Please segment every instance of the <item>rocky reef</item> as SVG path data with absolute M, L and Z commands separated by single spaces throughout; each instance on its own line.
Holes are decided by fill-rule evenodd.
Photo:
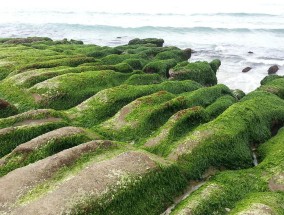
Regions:
M 284 129 L 284 77 L 272 74 L 263 79 L 258 89 L 246 95 L 241 90 L 233 89 L 218 83 L 216 75 L 221 64 L 220 60 L 216 59 L 210 62 L 190 62 L 192 52 L 190 48 L 183 50 L 176 47 L 163 47 L 164 40 L 152 38 L 131 40 L 127 45 L 109 47 L 85 44 L 81 41 L 63 39 L 58 41 L 43 37 L 0 39 L 0 214 L 32 214 L 36 215 L 53 214 L 109 214 L 133 215 L 186 214 L 272 214 L 284 214 Z

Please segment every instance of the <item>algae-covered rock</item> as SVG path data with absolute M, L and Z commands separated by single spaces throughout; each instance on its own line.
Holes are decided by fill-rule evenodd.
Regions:
M 158 53 L 155 57 L 155 59 L 161 60 L 174 59 L 178 62 L 185 61 L 186 61 L 190 58 L 191 54 L 191 49 L 187 49 L 185 50 L 170 50 Z
M 123 63 L 127 63 L 129 65 L 135 70 L 141 70 L 143 67 L 143 61 L 142 63 L 140 59 L 135 59 L 135 58 L 133 59 L 127 59 L 123 61 Z
M 169 70 L 174 67 L 177 63 L 178 62 L 173 59 L 168 59 L 170 60 L 156 60 L 149 63 L 143 68 L 143 71 L 146 73 L 155 73 L 159 74 L 164 77 L 168 77 L 167 78 L 171 75 L 169 75 Z
M 216 75 L 217 71 L 221 65 L 221 61 L 218 59 L 216 59 L 212 61 L 211 60 L 210 65 L 212 69 L 215 73 Z
M 54 41 L 48 38 L 0 38 L 0 204 L 0 214 L 111 214 L 124 215 L 169 214 L 172 209 L 172 214 L 283 214 L 284 169 L 283 158 L 283 138 L 284 112 L 284 80 L 282 76 L 271 75 L 262 80 L 261 85 L 258 89 L 246 95 L 240 90 L 232 90 L 222 84 L 217 84 L 216 72 L 222 63 L 217 59 L 210 62 L 187 62 L 193 51 L 172 46 L 163 47 L 163 39 L 135 39 L 124 45 L 110 47 L 85 44 L 81 41 L 65 39 Z
M 284 131 L 282 128 L 276 136 L 272 138 L 260 146 L 260 150 L 258 152 L 262 158 L 262 159 L 259 165 L 253 168 L 234 171 L 225 171 L 212 178 L 195 192 L 180 203 L 174 210 L 173 214 L 183 214 L 186 212 L 192 214 L 209 214 L 213 211 L 217 214 L 224 214 L 230 211 L 230 214 L 238 215 L 263 214 L 274 214 L 279 215 L 283 214 L 284 210 L 283 206 L 284 194 L 278 190 L 271 189 L 272 184 L 275 183 L 274 179 L 279 175 L 283 174 L 284 166 L 282 156 Z M 277 181 L 280 184 L 284 185 L 283 178 Z
M 125 84 L 134 85 L 142 85 L 157 84 L 162 82 L 163 81 L 160 75 L 158 74 L 137 74 L 133 75 L 128 79 L 125 82 Z
M 267 76 L 261 80 L 260 84 L 263 85 L 267 84 L 267 83 L 276 79 L 283 78 L 283 76 L 279 76 L 279 75 L 272 74 L 272 75 Z
M 10 39 L 5 41 L 4 44 L 22 44 L 29 43 L 38 42 L 49 41 L 53 41 L 50 38 L 46 37 L 30 37 L 26 38 L 22 38 Z
M 241 99 L 246 95 L 243 91 L 239 89 L 234 89 L 236 90 L 232 90 L 232 94 L 234 95 L 236 99 L 240 100 Z
M 185 63 L 179 64 L 169 71 L 169 75 L 171 79 L 176 80 L 186 80 L 188 79 L 193 80 L 203 85 L 207 86 L 211 86 L 217 84 L 217 80 L 216 75 L 210 64 L 207 62 L 196 62 L 192 63 Z M 213 67 L 216 68 L 218 67 Z
M 278 76 L 272 76 L 272 78 L 264 78 L 262 81 L 262 85 L 256 90 L 264 91 L 275 94 L 283 99 L 284 99 L 284 77 Z
M 158 47 L 162 47 L 164 43 L 164 40 L 162 39 L 151 38 L 143 39 L 136 38 L 132 40 L 130 40 L 128 44 L 130 45 L 143 44 L 154 44 Z

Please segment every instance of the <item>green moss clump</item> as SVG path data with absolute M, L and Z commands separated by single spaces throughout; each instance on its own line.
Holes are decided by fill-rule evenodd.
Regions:
M 12 81 L 14 80 L 6 79 L 1 82 L 0 83 L 0 98 L 1 98 L 8 102 L 12 104 L 21 112 L 37 108 L 38 107 L 32 94 L 31 94 L 24 89 L 18 86 L 15 86 L 15 83 Z
M 0 129 L 10 127 L 14 127 L 20 124 L 25 124 L 26 121 L 28 123 L 31 122 L 38 120 L 55 119 L 62 119 L 68 122 L 68 120 L 66 116 L 62 113 L 51 109 L 39 109 L 37 110 L 33 110 L 19 114 L 12 116 L 6 118 L 0 119 Z
M 261 82 L 264 84 L 257 89 L 263 91 L 264 91 L 275 94 L 276 95 L 283 99 L 284 99 L 284 77 L 274 77 L 276 78 L 267 79 Z
M 147 56 L 144 54 L 114 54 L 110 54 L 112 55 L 108 55 L 100 59 L 102 64 L 109 65 L 114 65 L 120 63 L 121 63 L 126 60 L 133 59 L 147 59 Z
M 201 84 L 207 86 L 211 86 L 217 84 L 217 79 L 216 75 L 208 62 L 195 62 L 193 63 L 188 63 L 185 65 L 184 63 L 176 65 L 171 71 L 170 69 L 169 76 L 174 80 L 186 80 L 188 79 L 196 81 Z
M 123 54 L 121 53 L 123 52 L 118 49 L 108 47 L 105 47 L 101 48 L 96 48 L 96 50 L 92 52 L 87 54 L 88 57 L 100 58 L 105 57 L 112 54 Z
M 34 124 L 28 125 L 24 125 L 15 127 L 11 127 L 3 129 L 1 129 L 0 140 L 0 157 L 2 157 L 10 152 L 19 145 L 32 139 L 40 135 L 53 130 L 67 125 L 66 122 L 62 121 L 57 121 L 59 122 L 50 122 L 33 125 Z
M 211 67 L 215 74 L 217 73 L 217 71 L 221 65 L 221 61 L 218 59 L 216 59 L 214 60 L 209 63 Z
M 23 44 L 36 42 L 51 41 L 53 41 L 50 38 L 46 37 L 29 37 L 27 38 L 23 38 L 7 39 L 5 40 L 4 44 Z
M 283 76 L 275 75 L 269 75 L 267 76 L 261 80 L 260 84 L 263 85 L 267 84 L 267 83 L 276 79 L 283 78 Z
M 163 123 L 166 119 L 170 117 L 175 110 L 174 104 L 170 104 L 170 100 L 172 100 L 175 96 L 172 94 L 165 91 L 161 91 L 156 93 L 146 96 L 139 98 L 125 106 L 112 118 L 106 121 L 96 128 L 96 131 L 107 137 L 111 138 L 115 138 L 119 140 L 136 140 L 140 138 L 145 135 L 149 135 L 150 132 L 153 131 Z
M 2 80 L 7 77 L 11 72 L 12 74 L 12 72 L 15 67 L 15 66 L 9 63 L 8 63 L 1 65 L 1 60 L 0 63 L 0 80 Z
M 132 45 L 145 44 L 153 44 L 157 46 L 158 47 L 162 47 L 164 43 L 164 40 L 162 39 L 150 38 L 142 39 L 136 38 L 134 39 L 129 41 L 128 45 Z
M 225 85 L 218 85 L 210 88 L 202 88 L 192 92 L 183 93 L 178 96 L 173 95 L 163 91 L 152 94 L 148 96 L 142 97 L 134 101 L 121 109 L 114 117 L 109 120 L 104 122 L 98 129 L 99 132 L 109 138 L 113 138 L 121 140 L 121 141 L 138 140 L 143 137 L 147 137 L 166 122 L 173 114 L 180 110 L 200 105 L 205 107 L 215 101 L 218 97 L 231 92 Z
M 96 62 L 96 59 L 95 59 L 91 57 L 86 57 L 77 56 L 73 57 L 72 57 L 64 59 L 53 60 L 40 62 L 38 63 L 34 63 L 23 66 L 18 69 L 22 71 L 26 70 L 31 69 L 50 68 L 60 66 L 68 66 L 75 67 L 81 64 L 91 62 Z
M 197 128 L 196 130 L 180 141 L 175 144 L 172 151 L 169 155 L 169 158 L 176 159 L 189 175 L 188 178 L 196 177 L 196 175 L 201 175 L 205 170 L 211 166 L 233 168 L 246 168 L 252 165 L 251 153 L 249 148 L 251 143 L 257 144 L 263 142 L 272 136 L 270 129 L 275 121 L 284 122 L 284 102 L 276 96 L 264 93 L 262 94 L 232 105 L 218 117 L 214 120 Z
M 206 108 L 206 111 L 211 119 L 213 119 L 215 118 L 225 111 L 225 110 L 236 102 L 236 99 L 230 95 L 226 95 L 219 98 L 213 103 Z
M 167 91 L 174 94 L 178 94 L 184 92 L 189 92 L 200 88 L 201 85 L 193 81 L 187 80 L 189 81 L 167 81 L 160 84 L 143 85 L 135 86 L 127 85 L 123 85 L 103 90 L 98 93 L 94 96 L 89 99 L 71 110 L 67 111 L 68 115 L 72 116 L 76 121 L 79 125 L 89 127 L 100 123 L 110 117 L 111 117 L 124 106 L 136 99 L 142 96 L 148 95 L 161 90 Z M 134 75 L 134 81 L 137 76 Z M 131 80 L 131 78 L 127 80 Z
M 190 108 L 179 111 L 177 113 L 170 117 L 168 121 L 159 129 L 155 133 L 145 140 L 142 140 L 143 148 L 153 153 L 160 155 L 166 154 L 173 142 L 177 141 L 195 128 L 200 124 L 208 121 L 208 116 L 203 108 L 199 106 L 194 107 Z
M 224 214 L 228 212 L 224 209 L 226 208 L 230 209 L 232 214 L 238 214 L 241 212 L 252 212 L 255 214 L 262 214 L 263 210 L 261 209 L 267 209 L 263 211 L 271 211 L 277 214 L 283 214 L 283 192 L 281 192 L 281 186 L 278 186 L 279 190 L 277 190 L 277 186 L 270 186 L 274 183 L 279 185 L 283 184 L 283 179 L 281 180 L 284 168 L 283 157 L 283 151 L 284 147 L 283 143 L 284 131 L 282 128 L 276 136 L 272 138 L 260 146 L 258 153 L 262 159 L 262 161 L 258 166 L 249 169 L 234 171 L 226 171 L 218 174 L 212 178 L 204 185 L 177 206 L 173 214 L 179 214 L 185 211 L 190 212 L 193 214 L 211 214 L 209 213 Z
M 149 63 L 143 68 L 143 71 L 146 73 L 155 73 L 159 74 L 163 77 L 168 78 L 169 76 L 169 70 L 174 67 L 177 63 L 174 59 L 170 59 L 168 60 L 156 60 Z
M 237 100 L 241 100 L 246 94 L 241 90 L 237 89 L 236 90 L 232 90 L 232 93 Z
M 128 64 L 135 70 L 142 70 L 143 66 L 143 64 L 140 59 L 127 59 L 123 61 L 123 63 L 127 63 Z
M 123 73 L 129 73 L 133 72 L 133 68 L 127 63 L 118 63 L 120 64 L 116 64 L 114 67 L 116 71 Z
M 35 149 L 23 150 L 19 150 L 13 151 L 4 158 L 4 164 L 0 165 L 0 177 L 14 170 L 14 169 L 22 167 L 40 160 L 64 150 L 65 149 L 73 147 L 88 141 L 91 139 L 84 133 L 78 133 L 76 134 L 71 134 L 68 136 L 56 137 L 51 139 L 47 139 L 45 144 L 41 144 L 41 146 Z
M 178 62 L 185 61 L 187 61 L 190 57 L 191 56 L 189 51 L 187 50 L 185 51 L 181 50 L 177 50 L 173 49 L 175 50 L 171 50 L 158 53 L 155 57 L 155 59 L 159 60 L 163 60 L 174 59 Z
M 124 84 L 133 85 L 149 85 L 161 83 L 163 81 L 160 75 L 158 74 L 136 74 L 134 75 L 133 75 L 128 79 L 124 82 Z
M 112 71 L 104 70 L 106 71 L 92 71 L 75 74 L 65 74 L 48 80 L 40 83 L 36 85 L 29 89 L 29 93 L 35 93 L 40 95 L 41 99 L 39 103 L 41 107 L 46 107 L 53 108 L 58 110 L 67 109 L 75 106 L 92 96 L 101 90 L 111 87 L 119 85 L 129 78 L 133 74 L 128 74 L 120 73 Z
M 259 192 L 257 193 L 253 193 L 251 194 L 243 200 L 239 202 L 235 208 L 231 211 L 231 214 L 249 213 L 258 214 L 264 213 L 275 214 L 279 215 L 284 214 L 283 201 L 284 203 L 284 194 L 282 193 L 263 192 Z

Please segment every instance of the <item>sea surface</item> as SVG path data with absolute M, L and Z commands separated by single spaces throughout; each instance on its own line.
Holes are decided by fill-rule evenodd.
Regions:
M 278 75 L 284 75 L 284 6 L 282 14 L 280 9 L 276 13 L 270 12 L 265 14 L 265 9 L 261 12 L 251 13 L 236 12 L 204 13 L 188 12 L 178 13 L 147 13 L 147 11 L 141 13 L 123 12 L 106 12 L 66 10 L 24 10 L 2 11 L 0 15 L 0 37 L 14 37 L 45 36 L 55 39 L 61 39 L 65 38 L 82 40 L 86 43 L 92 43 L 105 46 L 115 46 L 125 44 L 131 39 L 138 37 L 143 38 L 152 37 L 165 39 L 165 46 L 177 46 L 181 48 L 191 48 L 197 52 L 192 55 L 191 61 L 209 61 L 218 57 L 223 63 L 218 72 L 218 78 L 219 82 L 227 85 L 233 89 L 241 89 L 247 93 L 257 88 L 261 79 L 267 75 L 267 71 L 270 66 L 276 64 L 280 67 Z M 247 73 L 241 73 L 245 67 L 252 67 L 252 70 Z M 254 54 L 248 54 L 249 50 Z

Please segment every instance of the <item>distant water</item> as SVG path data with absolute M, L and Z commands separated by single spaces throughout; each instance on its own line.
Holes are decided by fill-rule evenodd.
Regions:
M 267 75 L 267 69 L 272 65 L 277 64 L 280 66 L 279 75 L 284 75 L 284 12 L 276 14 L 268 13 L 193 13 L 189 14 L 169 13 L 159 13 L 155 14 L 141 13 L 117 13 L 95 12 L 55 11 L 49 11 L 36 11 L 31 12 L 27 11 L 1 12 L 0 17 L 0 37 L 12 37 L 45 36 L 55 39 L 61 39 L 65 38 L 82 40 L 86 43 L 94 43 L 100 45 L 114 46 L 125 44 L 131 39 L 138 37 L 140 38 L 153 37 L 162 38 L 166 41 L 165 45 L 173 45 L 182 48 L 186 48 L 190 47 L 196 51 L 192 56 L 191 61 L 205 60 L 207 61 L 218 58 L 223 62 L 218 74 L 219 83 L 223 83 L 234 89 L 238 88 L 248 92 L 257 88 L 261 79 Z M 254 68 L 247 73 L 241 73 L 242 69 L 249 66 Z M 248 54 L 249 50 L 255 54 Z

